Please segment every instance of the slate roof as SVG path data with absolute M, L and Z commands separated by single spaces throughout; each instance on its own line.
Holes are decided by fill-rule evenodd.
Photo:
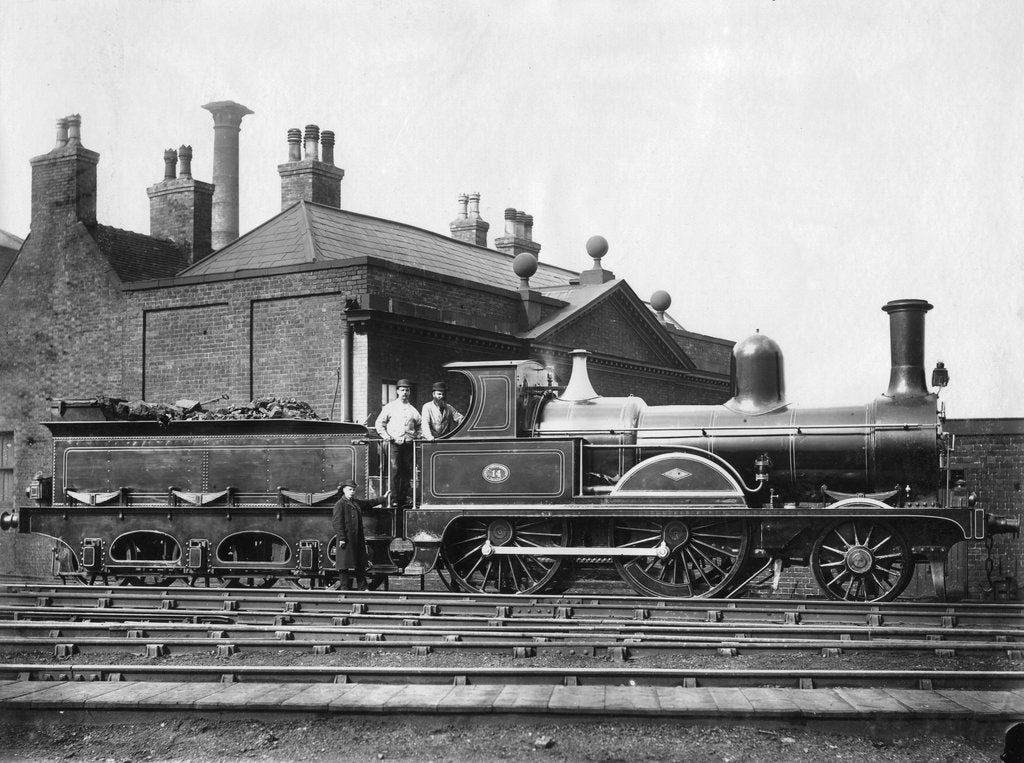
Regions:
M 150 236 L 103 225 L 98 224 L 89 230 L 101 252 L 108 260 L 121 281 L 126 282 L 172 277 L 188 264 L 187 256 L 172 242 L 154 238 Z
M 558 326 L 563 324 L 585 308 L 593 304 L 602 296 L 623 283 L 617 279 L 603 284 L 586 286 L 578 285 L 572 286 L 568 285 L 540 290 L 544 296 L 553 298 L 566 303 L 565 307 L 561 308 L 529 330 L 519 334 L 520 338 L 527 339 L 536 339 L 542 337 Z
M 0 281 L 3 280 L 16 258 L 18 252 L 23 244 L 23 240 L 5 231 L 0 230 Z
M 210 275 L 335 261 L 341 263 L 348 259 L 369 256 L 442 275 L 460 278 L 501 288 L 518 289 L 519 280 L 512 270 L 512 256 L 494 250 L 459 241 L 446 236 L 394 221 L 382 219 L 305 201 L 300 201 L 242 237 L 180 273 L 181 277 Z M 531 279 L 531 286 L 538 288 L 565 284 L 578 273 L 541 262 L 537 272 Z
M 562 301 L 565 305 L 528 331 L 517 334 L 520 339 L 535 340 L 542 339 L 556 331 L 560 327 L 570 322 L 576 317 L 596 307 L 614 292 L 621 292 L 640 309 L 650 313 L 653 323 L 659 325 L 655 313 L 649 304 L 639 299 L 624 280 L 615 279 L 602 284 L 592 285 L 571 285 L 540 290 L 543 295 Z M 684 368 L 693 369 L 696 365 L 683 348 L 668 334 L 665 348 L 676 357 Z

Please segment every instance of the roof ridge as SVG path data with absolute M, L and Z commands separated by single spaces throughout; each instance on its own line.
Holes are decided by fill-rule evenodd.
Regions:
M 301 225 L 305 228 L 303 235 L 306 245 L 305 247 L 311 262 L 318 262 L 318 255 L 320 251 L 319 244 L 315 241 L 316 235 L 312 219 L 313 211 L 304 199 L 299 201 L 302 208 Z
M 507 258 L 510 262 L 515 259 L 514 256 L 490 247 L 481 246 L 454 238 L 439 232 L 400 221 L 371 215 L 320 203 L 303 200 L 301 203 L 321 208 L 328 211 L 381 222 L 392 225 L 421 232 L 443 241 L 452 243 L 475 250 L 480 250 Z M 579 275 L 578 271 L 538 260 L 538 265 L 549 270 L 555 270 L 574 275 Z

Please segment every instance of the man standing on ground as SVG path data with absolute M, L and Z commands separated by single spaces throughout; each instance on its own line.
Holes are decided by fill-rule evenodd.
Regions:
M 362 510 L 379 506 L 383 500 L 361 500 L 354 497 L 356 486 L 355 482 L 349 481 L 342 484 L 342 496 L 334 506 L 332 514 L 332 527 L 337 538 L 336 563 L 339 579 L 333 587 L 342 590 L 350 590 L 354 576 L 356 589 L 364 590 L 367 586 L 366 576 L 367 558 L 362 519 Z
M 464 416 L 444 400 L 449 386 L 443 382 L 436 382 L 432 388 L 432 400 L 424 404 L 421 411 L 422 429 L 422 435 L 425 440 L 432 441 L 450 433 L 463 421 Z
M 421 420 L 419 412 L 409 402 L 411 383 L 406 379 L 400 379 L 397 383 L 397 398 L 383 407 L 375 422 L 375 428 L 384 441 L 388 443 L 390 475 L 390 489 L 392 505 L 401 507 L 411 503 L 411 484 L 413 460 L 413 443 L 419 431 Z

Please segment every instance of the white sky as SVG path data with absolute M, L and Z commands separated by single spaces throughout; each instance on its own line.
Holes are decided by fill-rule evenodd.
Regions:
M 336 163 L 343 168 L 342 207 L 447 233 L 459 192 L 480 191 L 493 242 L 507 205 L 532 213 L 543 260 L 579 270 L 590 266 L 584 242 L 599 233 L 611 243 L 604 263 L 645 299 L 662 287 L 673 296 L 672 315 L 690 330 L 738 340 L 757 329 L 777 340 L 785 353 L 789 399 L 802 405 L 865 403 L 884 390 L 888 380 L 888 323 L 880 305 L 894 298 L 926 298 L 937 307 L 928 316 L 926 367 L 943 359 L 953 379 L 943 395 L 950 417 L 1024 416 L 1024 258 L 1024 13 L 1017 0 L 986 0 L 933 3 L 883 1 L 545 2 L 378 2 L 129 0 L 1 0 L 0 5 L 0 229 L 25 237 L 30 222 L 30 158 L 52 148 L 56 118 L 81 112 L 83 144 L 100 153 L 98 218 L 103 224 L 149 232 L 147 187 L 163 178 L 163 149 L 190 143 L 196 179 L 212 181 L 213 121 L 201 104 L 232 99 L 252 109 L 241 131 L 241 232 L 280 212 L 278 165 L 287 159 L 286 129 L 312 123 L 337 132 Z

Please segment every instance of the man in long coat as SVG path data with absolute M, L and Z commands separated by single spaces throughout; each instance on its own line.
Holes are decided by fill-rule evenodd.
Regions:
M 381 505 L 382 500 L 363 500 L 355 498 L 356 483 L 349 481 L 342 484 L 342 498 L 334 505 L 332 515 L 332 527 L 337 538 L 336 563 L 339 579 L 334 588 L 345 590 L 352 588 L 352 581 L 354 576 L 357 589 L 366 589 L 366 578 L 367 558 L 361 511 Z

